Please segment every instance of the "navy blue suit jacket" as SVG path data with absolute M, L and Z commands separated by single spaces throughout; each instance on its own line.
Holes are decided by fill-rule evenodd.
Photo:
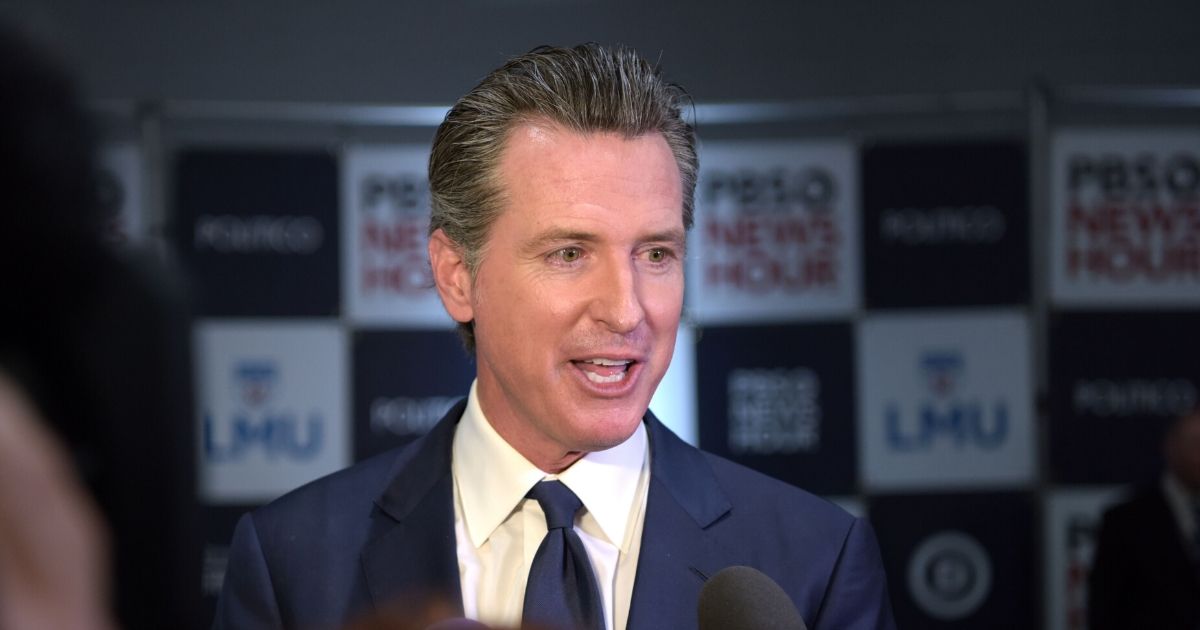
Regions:
M 333 628 L 404 595 L 432 592 L 461 603 L 455 539 L 451 459 L 452 436 L 465 404 L 460 403 L 427 435 L 405 447 L 371 459 L 307 485 L 243 517 L 236 529 L 213 629 Z M 680 440 L 648 412 L 645 419 L 651 452 L 651 474 L 640 554 L 628 620 L 628 630 L 696 628 L 698 595 L 706 578 L 729 565 L 749 565 L 769 575 L 789 594 L 810 629 L 858 630 L 894 628 L 879 552 L 870 525 L 818 497 L 694 448 Z

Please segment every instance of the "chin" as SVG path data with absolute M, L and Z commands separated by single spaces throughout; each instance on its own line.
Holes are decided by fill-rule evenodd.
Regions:
M 625 410 L 618 411 L 614 410 L 603 414 L 599 417 L 594 417 L 587 427 L 581 427 L 583 433 L 577 443 L 586 444 L 586 448 L 580 449 L 588 452 L 606 450 L 622 443 L 630 437 L 642 421 L 645 411 L 640 412 Z

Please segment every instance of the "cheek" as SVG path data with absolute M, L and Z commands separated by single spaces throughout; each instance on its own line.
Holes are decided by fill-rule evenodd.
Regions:
M 561 282 L 562 283 L 549 282 L 541 284 L 523 297 L 527 301 L 522 307 L 527 315 L 526 326 L 545 330 L 559 326 L 568 327 L 576 323 L 587 308 L 589 300 L 586 288 L 577 283 Z
M 681 278 L 677 281 L 657 283 L 646 293 L 643 304 L 648 316 L 659 326 L 668 325 L 677 326 L 682 312 L 683 298 L 683 283 Z

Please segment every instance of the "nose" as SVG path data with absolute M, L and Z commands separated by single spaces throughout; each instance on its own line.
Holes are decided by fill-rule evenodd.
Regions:
M 599 270 L 591 310 L 593 319 L 602 324 L 612 332 L 626 334 L 638 328 L 646 318 L 637 271 L 634 261 L 627 259 Z

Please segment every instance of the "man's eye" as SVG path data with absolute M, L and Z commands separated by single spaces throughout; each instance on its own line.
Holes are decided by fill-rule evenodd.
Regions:
M 667 250 L 660 248 L 650 249 L 647 255 L 650 262 L 657 263 L 663 262 L 668 258 L 668 254 Z
M 575 247 L 568 247 L 556 251 L 554 256 L 562 262 L 571 263 L 576 262 L 581 257 L 582 253 L 580 249 Z

